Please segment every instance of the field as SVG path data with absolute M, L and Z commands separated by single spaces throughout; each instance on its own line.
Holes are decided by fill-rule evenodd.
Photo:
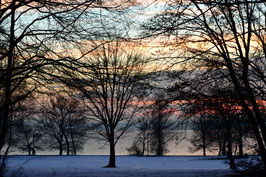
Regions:
M 225 164 L 223 159 L 218 159 L 214 156 L 205 157 L 195 156 L 165 156 L 161 157 L 151 156 L 146 157 L 124 156 L 117 156 L 116 160 L 117 168 L 103 168 L 108 162 L 108 156 L 102 155 L 91 155 L 69 156 L 53 156 L 49 155 L 37 156 L 9 156 L 7 165 L 8 169 L 7 176 L 27 177 L 174 177 L 178 176 L 187 177 L 195 176 L 199 177 L 214 176 L 229 176 L 233 174 L 233 171 L 229 169 L 228 165 Z

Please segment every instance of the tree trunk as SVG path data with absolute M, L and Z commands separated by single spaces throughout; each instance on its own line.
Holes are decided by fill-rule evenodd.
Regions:
M 239 133 L 239 143 L 238 141 L 239 149 L 239 156 L 242 157 L 244 156 L 243 151 L 243 146 L 242 135 L 242 131 L 240 128 Z
M 72 128 L 70 128 L 70 132 L 72 147 L 72 154 L 75 155 L 76 155 L 76 147 L 74 139 L 73 134 Z
M 66 134 L 64 132 L 65 141 L 66 139 L 67 151 L 67 155 L 70 155 L 70 147 L 68 139 Z
M 253 115 L 253 114 L 246 104 L 247 103 L 243 103 L 242 106 L 243 106 L 245 111 L 247 112 L 248 116 L 250 122 L 255 136 L 259 147 L 259 151 L 263 162 L 266 167 L 266 151 L 265 146 L 263 141 L 263 137 L 261 136 L 260 131 Z
M 205 117 L 203 115 L 203 129 L 202 134 L 203 148 L 203 156 L 206 156 L 206 135 L 205 131 L 206 131 L 205 121 Z
M 266 145 L 266 131 L 265 120 L 262 115 L 259 108 L 258 104 L 257 104 L 255 96 L 251 87 L 248 79 L 247 78 L 246 76 L 244 79 L 243 79 L 246 90 L 247 90 L 248 96 L 253 108 L 252 109 L 254 113 L 254 118 L 255 118 L 260 129 L 261 135 L 262 133 L 262 138 L 264 141 L 264 145 L 265 145 Z M 265 146 L 264 147 L 264 151 L 265 150 Z
M 31 155 L 31 147 L 29 143 L 27 146 L 28 151 L 28 155 Z
M 206 150 L 205 139 L 203 142 L 203 156 L 206 156 Z
M 247 93 L 249 98 L 246 98 L 246 95 L 242 93 L 241 87 L 236 74 L 234 70 L 231 62 L 228 58 L 224 58 L 227 63 L 227 67 L 230 73 L 230 76 L 234 85 L 236 91 L 237 91 L 240 101 L 241 104 L 244 110 L 247 114 L 253 130 L 257 140 L 261 157 L 264 164 L 266 167 L 266 151 L 265 147 L 266 141 L 266 137 L 265 122 L 261 120 L 261 115 L 253 93 L 252 90 L 249 85 L 248 79 L 246 78 L 243 79 Z M 246 102 L 246 99 L 250 100 L 254 110 L 254 115 L 252 110 L 251 110 Z M 259 127 L 261 128 L 262 136 L 261 136 L 260 132 Z
M 227 149 L 228 149 L 227 154 L 227 158 L 229 159 L 230 169 L 236 169 L 236 166 L 233 158 L 232 151 L 232 137 L 230 129 L 231 129 L 231 128 L 227 130 L 227 136 L 228 140 Z
M 73 155 L 77 155 L 76 148 L 76 146 L 74 140 L 72 138 L 72 153 Z
M 222 144 L 219 140 L 219 147 L 218 156 L 222 155 L 221 154 L 222 148 Z
M 7 134 L 8 128 L 8 121 L 10 109 L 11 99 L 11 85 L 12 71 L 13 55 L 15 35 L 15 10 L 14 5 L 15 7 L 15 1 L 12 1 L 11 6 L 11 11 L 10 34 L 9 46 L 8 59 L 8 63 L 6 71 L 6 77 L 4 82 L 5 86 L 5 92 L 2 108 L 0 111 L 0 151 L 2 151 L 3 146 L 4 146 Z M 0 161 L 1 165 L 0 170 L 0 177 L 4 177 L 5 159 L 6 159 L 1 153 L 0 156 Z
M 149 156 L 150 148 L 151 137 L 150 139 L 151 134 L 150 130 L 150 128 L 147 135 L 147 156 Z
M 155 154 L 160 156 L 163 155 L 162 152 L 162 136 L 161 138 L 162 134 L 161 136 L 161 130 L 159 130 L 158 139 L 158 148 L 157 146 L 158 150 L 157 148 L 157 154 Z
M 4 82 L 5 86 L 4 99 L 2 107 L 0 113 L 0 127 L 1 131 L 0 138 L 0 151 L 1 151 L 4 145 L 6 136 L 7 136 L 8 124 L 8 119 L 10 110 L 11 96 L 11 85 L 12 71 L 13 57 L 14 43 L 15 35 L 14 37 L 15 29 L 15 13 L 14 6 L 15 1 L 13 1 L 11 5 L 12 7 L 10 33 L 9 49 L 8 56 L 8 61 L 6 71 L 6 77 Z
M 112 130 L 111 129 L 109 142 L 110 146 L 110 151 L 109 160 L 109 164 L 105 167 L 109 167 L 112 168 L 116 167 L 115 164 L 115 159 L 116 161 L 115 156 L 115 150 L 114 135 L 114 131 Z
M 59 155 L 63 155 L 63 148 L 62 143 L 59 143 Z
M 222 155 L 226 155 L 226 141 L 224 137 L 223 139 L 222 151 Z
M 146 138 L 146 133 L 143 134 L 142 146 L 142 150 L 141 154 L 143 157 L 145 152 Z
M 159 123 L 158 121 L 158 127 L 159 127 L 157 131 L 158 131 L 158 135 L 157 139 L 158 137 L 158 141 L 157 154 L 155 154 L 160 156 L 163 155 L 163 141 L 162 137 L 163 139 L 162 135 L 163 137 L 162 132 L 162 116 L 160 114 L 161 109 L 159 107 L 159 112 L 158 119 Z

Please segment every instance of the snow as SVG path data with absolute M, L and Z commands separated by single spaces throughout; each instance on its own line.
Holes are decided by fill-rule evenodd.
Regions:
M 7 163 L 8 169 L 7 176 L 11 176 L 15 174 L 20 177 L 26 176 L 29 177 L 127 177 L 154 177 L 193 176 L 201 177 L 206 176 L 228 176 L 234 173 L 232 172 L 224 162 L 225 161 L 212 156 L 208 157 L 190 156 L 164 156 L 160 157 L 152 156 L 139 157 L 131 156 L 117 156 L 116 160 L 117 168 L 103 168 L 108 162 L 108 156 L 102 155 L 92 155 L 70 156 L 55 156 L 47 155 L 45 156 L 10 156 Z

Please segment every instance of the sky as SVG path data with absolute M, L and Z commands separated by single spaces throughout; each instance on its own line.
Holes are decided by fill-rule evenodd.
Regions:
M 86 29 L 86 31 L 79 36 L 69 33 L 69 39 L 76 38 L 79 42 L 83 43 L 87 50 L 90 50 L 94 47 L 90 44 L 95 44 L 106 40 L 110 40 L 110 36 L 106 36 L 106 32 L 108 34 L 119 36 L 123 38 L 127 38 L 136 39 L 138 44 L 133 47 L 129 44 L 130 49 L 140 53 L 145 57 L 154 58 L 162 57 L 165 53 L 169 51 L 169 47 L 162 46 L 168 39 L 153 37 L 155 38 L 143 39 L 139 39 L 139 36 L 143 36 L 144 31 L 141 25 L 148 21 L 154 15 L 161 12 L 165 7 L 165 0 L 132 0 L 132 3 L 124 3 L 129 1 L 127 0 L 118 0 L 114 1 L 108 1 L 108 3 L 103 5 L 110 7 L 109 9 L 101 8 L 97 8 L 98 4 L 92 6 L 84 12 L 77 23 L 79 29 Z M 58 52 L 66 52 L 64 53 L 78 58 L 81 54 L 74 43 L 68 43 L 67 45 L 63 45 L 61 40 L 57 41 L 52 39 L 53 35 L 52 33 L 48 33 L 44 30 L 56 30 L 60 25 L 56 24 L 53 18 L 49 18 L 37 21 L 35 20 L 47 14 L 38 12 L 34 9 L 25 12 L 26 6 L 18 9 L 16 14 L 17 22 L 15 27 L 16 31 L 16 37 L 19 37 L 23 32 L 42 33 L 36 38 L 29 36 L 24 39 L 29 43 L 34 43 L 39 40 L 47 38 L 46 43 L 54 48 L 56 47 Z M 3 23 L 7 32 L 10 25 L 8 19 Z M 61 18 L 72 18 L 71 14 L 67 16 L 63 15 L 59 16 Z M 153 67 L 159 66 L 156 62 Z M 45 9 L 38 9 L 40 10 L 45 12 Z M 121 2 L 122 6 L 117 5 Z M 63 33 L 58 35 L 63 36 Z M 77 15 L 74 12 L 73 15 Z M 26 27 L 28 31 L 25 31 Z M 50 57 L 56 57 L 55 55 Z

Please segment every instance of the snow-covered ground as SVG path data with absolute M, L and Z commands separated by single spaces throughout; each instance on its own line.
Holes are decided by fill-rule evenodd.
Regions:
M 168 156 L 160 157 L 150 156 L 146 157 L 124 156 L 117 156 L 116 163 L 118 168 L 103 168 L 108 163 L 108 156 L 101 155 L 90 156 L 83 155 L 81 156 L 10 156 L 8 160 L 8 168 L 9 170 L 7 174 L 11 177 L 12 175 L 20 177 L 87 177 L 177 177 L 188 177 L 195 176 L 200 177 L 229 176 L 233 174 L 233 173 L 224 162 L 224 160 L 216 159 L 216 157 L 178 156 Z

